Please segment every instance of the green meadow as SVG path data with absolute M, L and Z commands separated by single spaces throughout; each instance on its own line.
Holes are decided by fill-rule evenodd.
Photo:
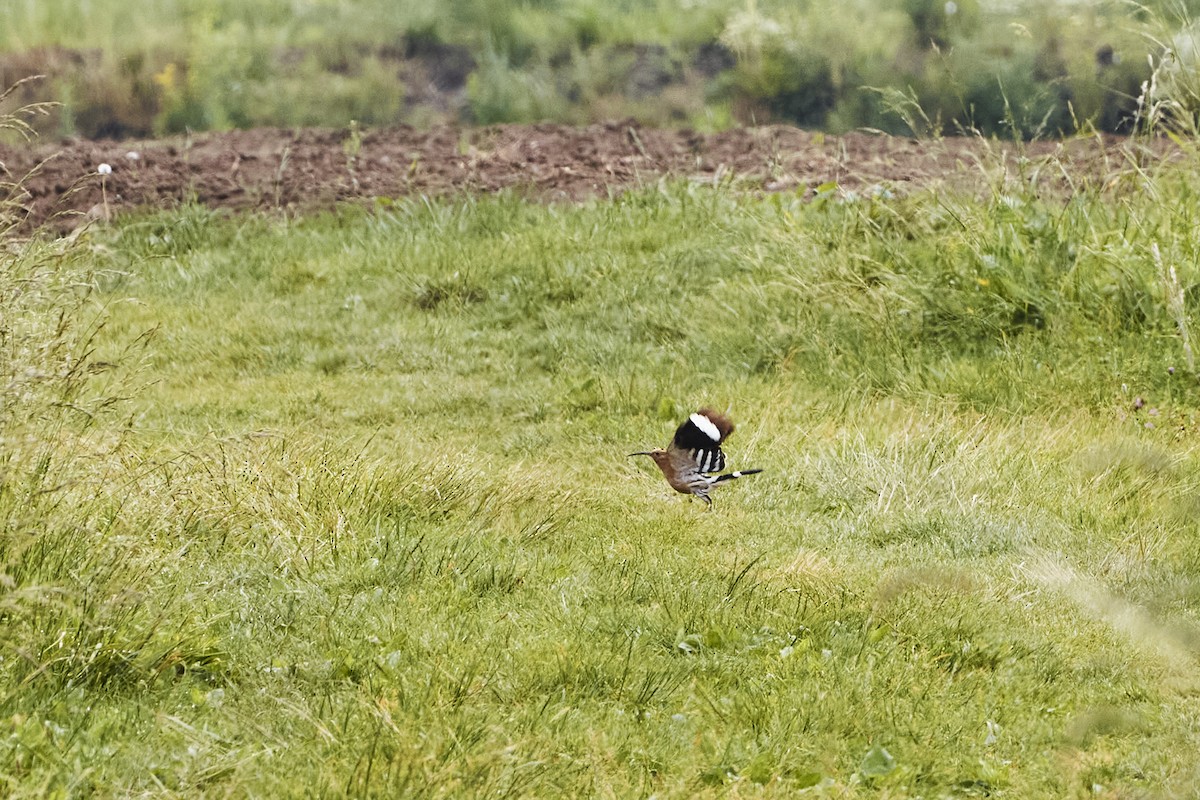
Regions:
M 1069 198 L 1044 190 L 1051 163 L 1018 176 L 983 175 L 984 194 L 848 195 L 826 186 L 815 200 L 675 182 L 577 205 L 539 204 L 513 195 L 398 200 L 317 217 L 230 216 L 195 206 L 93 226 L 68 239 L 7 237 L 0 274 L 0 616 L 0 790 L 7 797 L 1035 797 L 1186 798 L 1200 792 L 1200 547 L 1195 316 L 1200 180 L 1188 153 L 1175 166 L 1134 164 L 1105 185 L 1078 180 Z M 626 454 L 666 443 L 677 422 L 702 403 L 729 410 L 739 425 L 727 447 L 731 466 L 765 471 L 719 489 L 712 511 L 670 491 L 650 462 Z
M 690 127 L 708 131 L 775 121 L 834 132 L 871 128 L 904 135 L 967 131 L 1025 139 L 1099 130 L 1126 133 L 1134 129 L 1144 85 L 1162 67 L 1172 72 L 1157 88 L 1196 101 L 1200 2 L 1189 0 L 693 0 L 272 0 L 5 0 L 0 35 L 0 87 L 32 74 L 46 74 L 45 88 L 63 104 L 37 125 L 45 135 L 121 138 L 262 126 L 430 125 L 447 121 L 473 125 L 551 121 L 575 124 L 631 117 L 650 126 Z M 928 111 L 917 126 L 895 110 L 912 102 Z

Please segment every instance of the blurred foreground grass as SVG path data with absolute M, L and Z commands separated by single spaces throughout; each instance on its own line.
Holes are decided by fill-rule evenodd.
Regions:
M 578 206 L 532 204 L 510 196 L 385 202 L 376 209 L 303 219 L 229 217 L 197 207 L 92 228 L 73 241 L 14 243 L 4 252 L 0 518 L 0 779 L 8 796 L 163 794 L 189 796 L 791 796 L 808 787 L 816 797 L 1182 797 L 1196 793 L 1200 578 L 1195 367 L 1184 344 L 1197 303 L 1196 174 L 1186 163 L 1044 200 L 1036 180 L 994 182 L 989 196 L 745 196 L 734 187 L 663 186 Z M 680 416 L 703 402 L 730 408 L 740 425 L 728 447 L 732 465 L 766 470 L 719 493 L 714 512 L 678 497 L 628 451 L 664 443 Z

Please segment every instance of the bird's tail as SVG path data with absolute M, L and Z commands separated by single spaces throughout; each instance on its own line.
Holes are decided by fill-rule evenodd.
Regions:
M 745 476 L 760 473 L 764 470 L 756 468 L 754 469 L 740 470 L 724 474 L 716 477 L 712 482 L 714 484 L 729 480 L 733 480 Z

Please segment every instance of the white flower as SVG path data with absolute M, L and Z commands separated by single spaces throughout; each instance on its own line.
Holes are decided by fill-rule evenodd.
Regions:
M 950 0 L 944 4 L 944 11 L 947 16 L 952 16 L 957 13 L 958 9 L 957 3 L 952 0 Z
M 107 163 L 100 163 L 97 168 L 97 172 L 101 175 L 108 175 L 112 173 L 112 167 Z

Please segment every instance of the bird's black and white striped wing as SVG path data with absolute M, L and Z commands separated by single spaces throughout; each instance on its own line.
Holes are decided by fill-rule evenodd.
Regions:
M 727 432 L 705 414 L 694 412 L 677 430 L 672 444 L 676 447 L 691 454 L 700 473 L 716 472 L 724 469 L 726 460 L 720 444 Z M 725 423 L 721 418 L 718 422 Z
M 725 468 L 726 460 L 723 452 L 718 446 L 717 448 L 701 449 L 694 450 L 694 455 L 697 467 L 700 473 L 706 473 L 719 472 Z

